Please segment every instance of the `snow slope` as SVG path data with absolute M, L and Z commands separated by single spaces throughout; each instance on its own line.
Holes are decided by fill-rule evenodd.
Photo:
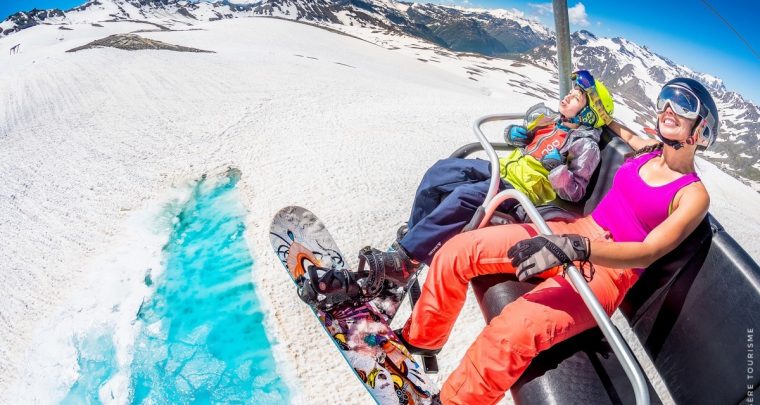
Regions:
M 234 165 L 242 171 L 241 189 L 249 208 L 247 239 L 255 261 L 254 278 L 263 302 L 270 308 L 267 322 L 279 344 L 277 356 L 307 403 L 368 403 L 367 395 L 354 378 L 309 312 L 294 294 L 292 285 L 271 252 L 267 232 L 272 215 L 284 205 L 304 205 L 325 221 L 344 252 L 357 252 L 363 245 L 386 246 L 400 223 L 406 219 L 416 185 L 427 167 L 471 140 L 470 121 L 483 114 L 520 111 L 544 99 L 555 105 L 551 72 L 539 67 L 451 53 L 410 38 L 355 31 L 371 42 L 296 22 L 264 18 L 191 23 L 200 30 L 148 32 L 139 35 L 173 44 L 208 50 L 216 53 L 182 53 L 166 51 L 124 51 L 107 48 L 68 53 L 63 52 L 111 34 L 144 29 L 144 24 L 126 22 L 70 24 L 65 32 L 52 25 L 37 26 L 0 39 L 0 49 L 22 41 L 25 45 L 20 55 L 0 54 L 0 168 L 5 180 L 0 183 L 0 237 L 3 241 L 0 259 L 0 401 L 18 402 L 42 383 L 25 378 L 40 331 L 48 330 L 61 305 L 77 297 L 116 246 L 129 237 L 133 216 L 165 203 L 173 187 Z M 760 229 L 760 195 L 705 163 L 705 181 L 713 196 L 713 213 L 757 260 L 760 252 L 753 230 Z M 473 298 L 469 300 L 441 357 L 440 381 L 448 375 L 484 324 Z M 501 124 L 487 127 L 494 141 L 500 139 Z M 158 248 L 138 263 L 157 262 Z

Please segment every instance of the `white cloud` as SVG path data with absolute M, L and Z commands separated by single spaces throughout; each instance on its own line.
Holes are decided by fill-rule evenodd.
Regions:
M 445 1 L 440 1 L 441 4 L 446 6 L 461 7 L 466 8 L 471 6 L 472 4 L 470 0 L 449 0 Z M 424 3 L 427 1 L 420 1 L 420 3 Z
M 515 8 L 511 8 L 513 9 L 508 9 L 508 11 L 520 17 L 525 18 L 525 16 L 524 12 Z
M 582 27 L 587 27 L 591 25 L 584 4 L 579 2 L 574 6 L 568 8 L 569 23 Z M 529 3 L 528 5 L 533 8 L 537 12 L 539 16 L 552 15 L 553 13 L 553 7 L 552 3 Z
M 541 16 L 552 14 L 553 14 L 553 7 L 552 3 L 529 3 L 528 5 L 533 8 L 537 10 L 535 11 Z
M 569 8 L 568 11 L 569 20 L 571 24 L 575 24 L 582 27 L 586 27 L 590 26 L 590 22 L 589 22 L 585 7 L 582 3 L 578 3 L 574 6 Z

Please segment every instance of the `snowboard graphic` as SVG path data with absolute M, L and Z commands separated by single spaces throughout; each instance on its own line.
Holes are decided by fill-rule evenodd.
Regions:
M 355 373 L 378 404 L 431 404 L 438 402 L 432 396 L 439 390 L 428 379 L 421 368 L 391 330 L 389 324 L 400 304 L 405 292 L 386 289 L 381 296 L 369 301 L 345 303 L 324 311 L 311 306 L 314 313 Z M 270 228 L 270 240 L 275 253 L 295 283 L 300 286 L 308 277 L 307 266 L 314 265 L 325 268 L 343 269 L 347 266 L 339 249 L 324 225 L 314 214 L 304 208 L 292 206 L 283 208 L 275 215 Z

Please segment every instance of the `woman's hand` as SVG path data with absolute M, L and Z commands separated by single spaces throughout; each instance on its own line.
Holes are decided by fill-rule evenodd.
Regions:
M 542 235 L 520 241 L 510 248 L 507 255 L 516 271 L 519 280 L 523 281 L 561 264 L 566 264 L 576 260 L 587 261 L 590 255 L 590 240 L 586 237 L 574 234 L 564 235 Z

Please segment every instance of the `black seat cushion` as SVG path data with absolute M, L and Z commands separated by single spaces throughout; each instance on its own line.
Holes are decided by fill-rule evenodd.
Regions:
M 748 373 L 748 356 L 756 357 L 746 346 L 760 323 L 760 268 L 713 217 L 709 216 L 682 246 L 694 252 L 690 258 L 676 257 L 669 264 L 666 256 L 648 269 L 627 296 L 621 309 L 644 346 L 675 401 L 680 404 L 738 404 L 760 383 L 760 372 Z

